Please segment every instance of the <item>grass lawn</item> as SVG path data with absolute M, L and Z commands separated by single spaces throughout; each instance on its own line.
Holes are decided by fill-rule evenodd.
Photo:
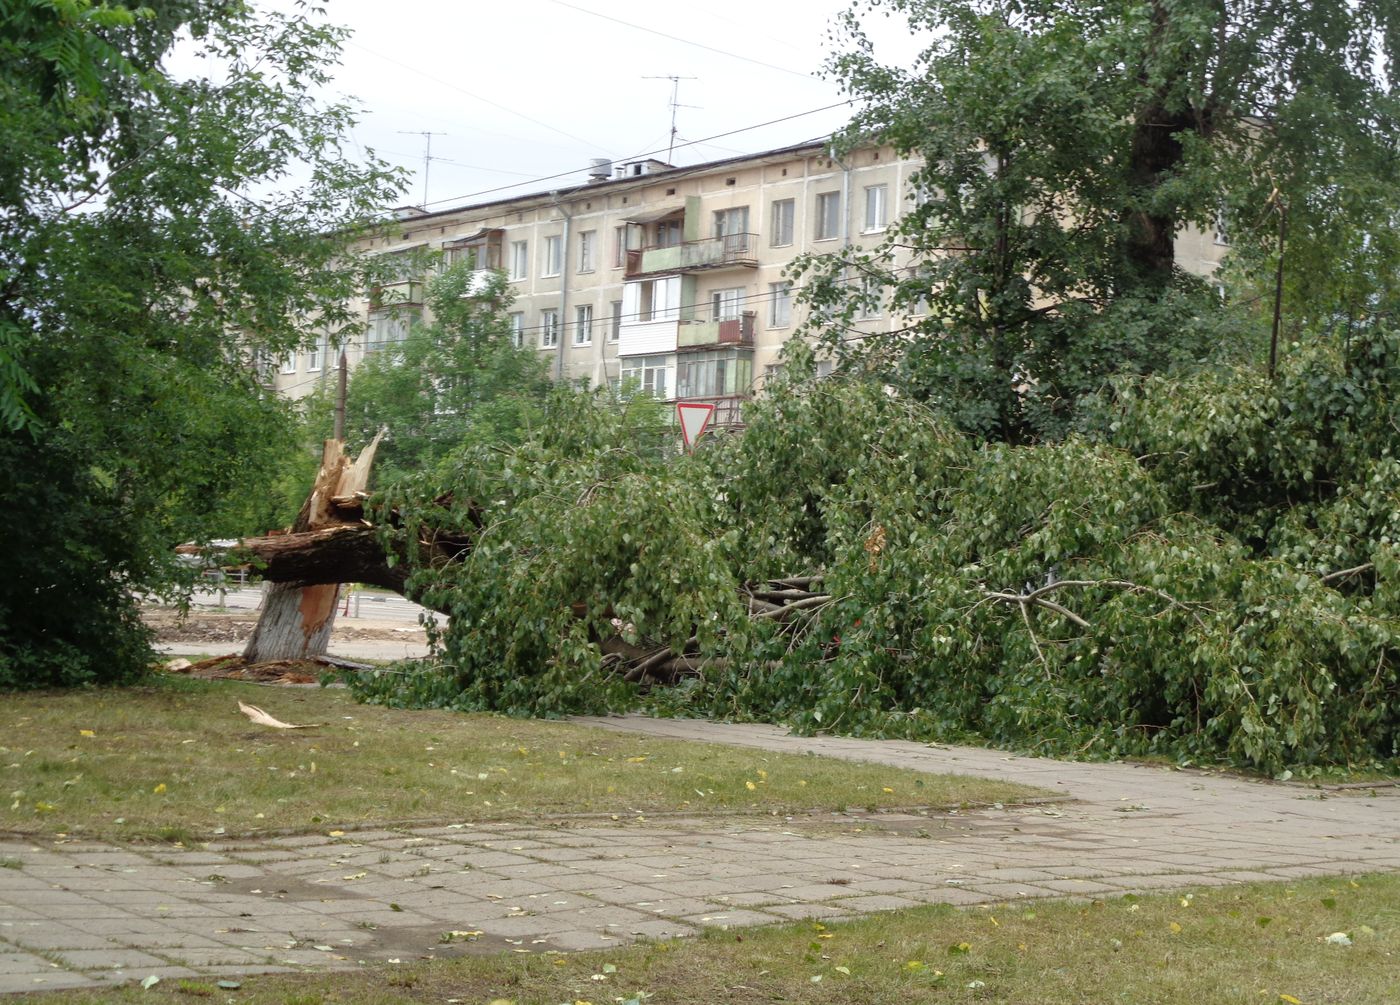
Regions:
M 580 813 L 616 814 L 625 818 L 670 811 L 693 813 L 761 813 L 875 807 L 941 807 L 1008 802 L 1046 794 L 1018 785 L 958 776 L 933 775 L 822 758 L 647 738 L 561 723 L 430 711 L 408 711 L 356 704 L 343 689 L 287 689 L 171 677 L 132 689 L 6 694 L 0 714 L 0 831 L 28 835 L 67 833 L 109 839 L 196 840 L 216 836 L 411 822 L 494 820 Z M 238 700 L 261 707 L 283 722 L 323 724 L 314 729 L 280 730 L 253 724 L 238 711 Z
M 92 1005 L 97 1002 L 193 1002 L 203 999 L 240 1005 L 386 1005 L 413 1002 L 542 1005 L 631 1002 L 671 1005 L 789 1002 L 836 1003 L 1028 1003 L 1247 1005 L 1382 1005 L 1400 1000 L 1400 876 L 1389 875 L 1197 890 L 1190 893 L 1078 903 L 1023 903 L 985 909 L 926 908 L 825 925 L 808 922 L 760 930 L 712 931 L 699 938 L 576 955 L 498 955 L 375 966 L 348 973 L 249 977 L 237 991 L 218 990 L 211 981 L 164 981 L 146 992 L 134 987 L 94 994 L 64 993 L 32 997 L 45 1005 Z

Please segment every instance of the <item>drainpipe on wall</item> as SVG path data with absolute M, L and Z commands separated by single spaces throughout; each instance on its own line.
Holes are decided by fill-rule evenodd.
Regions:
M 567 314 L 569 287 L 569 272 L 571 256 L 570 244 L 571 230 L 571 214 L 560 200 L 557 191 L 552 193 L 555 205 L 565 219 L 562 240 L 561 286 L 559 315 L 560 319 L 559 342 L 556 355 L 555 380 L 562 380 L 564 373 L 565 351 L 571 341 L 569 320 Z
M 851 246 L 850 228 L 851 204 L 852 166 L 836 154 L 834 145 L 831 149 L 831 157 L 841 166 L 843 173 L 843 193 L 841 235 L 843 252 Z

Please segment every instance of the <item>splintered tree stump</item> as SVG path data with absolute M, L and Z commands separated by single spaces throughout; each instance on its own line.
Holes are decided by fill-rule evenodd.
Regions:
M 243 654 L 244 662 L 250 664 L 281 660 L 305 659 L 324 655 L 333 630 L 340 588 L 338 582 L 323 582 L 306 585 L 284 582 L 273 583 L 265 597 L 261 616 Z M 345 453 L 343 440 L 325 440 L 322 463 L 311 492 L 294 522 L 289 536 L 355 527 L 337 508 L 336 503 L 357 500 L 367 487 L 372 464 L 380 438 L 378 434 L 351 465 Z

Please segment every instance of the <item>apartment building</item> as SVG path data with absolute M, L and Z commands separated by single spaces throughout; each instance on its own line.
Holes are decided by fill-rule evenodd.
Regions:
M 631 380 L 661 399 L 714 402 L 716 423 L 737 422 L 741 402 L 759 388 L 803 318 L 787 270 L 797 255 L 877 242 L 914 195 L 909 181 L 919 162 L 899 157 L 889 148 L 869 147 L 838 157 L 821 141 L 681 168 L 646 159 L 622 164 L 596 161 L 586 184 L 428 213 L 417 209 L 399 210 L 395 221 L 367 243 L 371 252 L 404 260 L 398 278 L 360 304 L 368 323 L 366 335 L 347 349 L 349 366 L 407 336 L 423 310 L 424 275 L 413 264 L 417 251 L 441 250 L 445 262 L 467 261 L 476 270 L 504 270 L 514 299 L 508 313 L 517 342 L 545 356 L 556 379 L 615 385 Z M 275 386 L 297 398 L 328 378 L 334 362 L 324 347 L 283 360 Z M 1206 234 L 1186 233 L 1178 243 L 1184 268 L 1206 274 L 1218 263 L 1223 246 Z M 872 314 L 854 321 L 858 329 L 874 332 L 902 326 L 908 319 Z

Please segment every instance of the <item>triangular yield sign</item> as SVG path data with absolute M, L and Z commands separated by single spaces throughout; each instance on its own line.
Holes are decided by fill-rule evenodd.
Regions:
M 690 448 L 705 430 L 713 415 L 716 405 L 709 403 L 687 402 L 678 402 L 676 407 L 683 440 L 687 448 Z

